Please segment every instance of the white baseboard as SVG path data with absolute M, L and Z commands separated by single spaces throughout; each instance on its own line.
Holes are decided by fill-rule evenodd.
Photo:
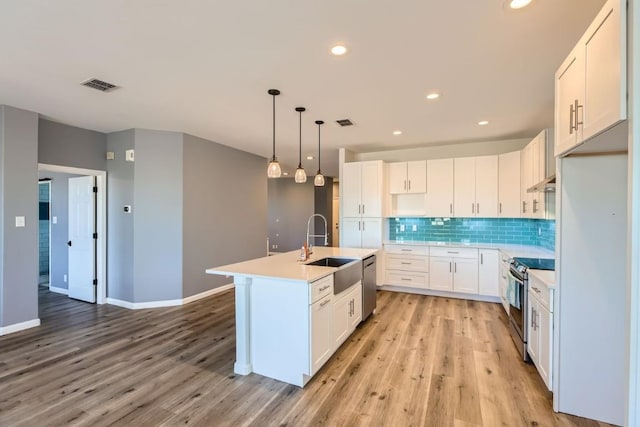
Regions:
M 68 289 L 58 287 L 50 286 L 49 285 L 49 290 L 52 292 L 68 295 L 69 292 Z
M 439 291 L 427 289 L 406 287 L 391 285 L 384 285 L 377 288 L 380 290 L 409 293 L 431 296 L 444 297 L 449 298 L 471 300 L 484 302 L 501 303 L 500 297 L 488 296 L 473 294 Z
M 17 332 L 23 330 L 39 326 L 41 322 L 39 318 L 3 327 L 0 327 L 0 336 L 1 336 Z
M 201 293 L 187 297 L 182 300 L 182 304 L 185 305 L 194 301 L 211 296 L 216 294 L 221 293 L 234 288 L 234 284 L 232 283 L 230 284 L 221 286 Z
M 194 295 L 182 299 L 155 301 L 136 303 L 110 298 L 106 298 L 106 303 L 129 309 L 134 309 L 132 310 L 154 308 L 169 307 L 185 305 L 194 301 L 214 295 L 228 290 L 233 288 L 235 284 L 228 284 Z

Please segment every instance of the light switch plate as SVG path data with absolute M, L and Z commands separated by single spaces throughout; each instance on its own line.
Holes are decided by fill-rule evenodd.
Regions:
M 15 219 L 15 226 L 18 227 L 25 227 L 26 223 L 25 216 L 16 216 Z
M 52 224 L 57 224 L 57 216 L 52 216 Z
M 107 151 L 109 152 L 106 152 L 106 160 L 114 160 L 115 158 L 115 152 L 111 151 Z

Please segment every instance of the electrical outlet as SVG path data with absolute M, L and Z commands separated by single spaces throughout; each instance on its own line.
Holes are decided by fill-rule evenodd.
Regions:
M 66 284 L 67 280 L 67 274 L 64 274 L 63 276 L 63 280 Z
M 404 232 L 405 230 L 405 226 L 406 225 L 402 224 L 400 226 L 400 232 Z
M 412 225 L 412 230 L 413 232 L 417 231 L 417 225 L 415 224 Z
M 538 234 L 540 237 L 541 233 L 541 227 L 538 227 Z

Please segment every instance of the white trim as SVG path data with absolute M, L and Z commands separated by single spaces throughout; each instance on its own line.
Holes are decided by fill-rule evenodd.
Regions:
M 136 303 L 121 300 L 113 298 L 106 298 L 106 303 L 133 310 L 179 306 L 185 305 L 200 299 L 224 292 L 230 289 L 234 288 L 235 284 L 228 284 L 194 295 L 182 299 L 155 301 Z
M 40 324 L 40 319 L 36 318 L 31 320 L 3 327 L 0 327 L 0 336 L 6 335 L 27 329 L 39 326 Z
M 442 297 L 449 298 L 470 300 L 484 302 L 501 303 L 500 297 L 489 296 L 473 294 L 452 292 L 432 290 L 430 289 L 406 287 L 393 285 L 383 285 L 378 287 L 379 290 L 409 293 L 430 296 Z
M 106 272 L 107 268 L 106 253 L 107 229 L 106 220 L 107 214 L 106 210 L 107 176 L 107 171 L 78 168 L 65 166 L 38 163 L 38 171 L 44 171 L 83 175 L 96 176 L 96 185 L 98 189 L 97 202 L 97 227 L 98 231 L 97 260 L 97 278 L 98 282 L 96 292 L 96 300 L 97 304 L 102 304 L 106 303 L 107 277 Z
M 49 287 L 49 291 L 61 294 L 68 295 L 68 289 L 64 288 L 56 287 L 50 285 Z
M 200 299 L 208 297 L 234 288 L 235 285 L 232 283 L 230 284 L 224 285 L 204 292 L 187 297 L 182 300 L 182 305 L 185 305 Z

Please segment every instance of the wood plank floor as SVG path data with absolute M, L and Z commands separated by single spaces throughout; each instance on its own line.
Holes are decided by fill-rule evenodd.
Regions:
M 377 315 L 364 322 L 304 389 L 252 374 L 244 377 L 232 374 L 235 355 L 234 298 L 233 290 L 180 307 L 133 311 L 116 307 L 85 304 L 41 289 L 40 317 L 43 326 L 0 338 L 0 426 L 108 425 L 297 426 L 317 425 L 344 426 L 598 426 L 604 424 L 552 412 L 550 395 L 533 366 L 522 363 L 508 333 L 506 316 L 501 305 L 378 291 Z

